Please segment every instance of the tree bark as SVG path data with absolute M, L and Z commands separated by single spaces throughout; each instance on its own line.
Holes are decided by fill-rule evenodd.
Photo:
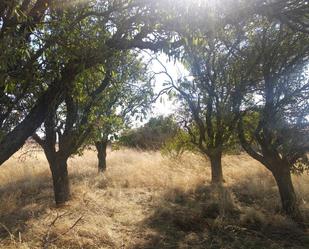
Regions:
M 55 201 L 57 205 L 63 204 L 69 200 L 70 196 L 70 190 L 67 165 L 67 160 L 65 159 L 58 159 L 51 162 L 49 163 L 52 174 L 54 193 Z
M 216 152 L 209 156 L 211 165 L 211 182 L 214 184 L 220 184 L 224 182 L 223 176 L 222 165 L 222 153 L 220 152 Z
M 289 165 L 282 164 L 280 165 L 274 165 L 272 172 L 273 175 L 276 181 L 279 191 L 281 199 L 282 207 L 284 213 L 295 221 L 299 223 L 303 223 L 303 219 L 299 208 L 299 204 L 297 199 L 292 181 L 290 169 Z
M 50 87 L 41 97 L 38 101 L 37 105 L 33 108 L 23 121 L 20 123 L 0 141 L 0 165 L 4 163 L 7 160 L 17 151 L 23 146 L 27 138 L 31 136 L 35 131 L 43 122 L 47 115 L 49 108 L 53 105 L 57 105 L 62 94 L 58 87 Z
M 36 130 L 44 121 L 51 110 L 55 108 L 60 104 L 64 97 L 65 90 L 69 87 L 74 80 L 75 76 L 78 72 L 78 63 L 74 64 L 68 64 L 63 70 L 61 79 L 56 79 L 50 87 L 40 96 L 35 105 L 21 122 L 0 141 L 0 166 L 13 155 L 17 151 L 23 146 L 25 142 Z M 91 66 L 89 64 L 87 68 Z
M 106 171 L 106 162 L 107 150 L 108 140 L 103 140 L 95 143 L 97 151 L 98 163 L 98 171 L 101 173 Z

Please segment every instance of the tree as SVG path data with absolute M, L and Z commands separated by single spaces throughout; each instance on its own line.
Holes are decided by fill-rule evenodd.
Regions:
M 176 82 L 170 77 L 170 83 L 176 91 L 176 98 L 180 104 L 179 117 L 182 126 L 187 132 L 190 137 L 191 144 L 201 153 L 210 159 L 212 176 L 211 179 L 212 183 L 220 183 L 224 181 L 221 160 L 223 152 L 227 150 L 235 141 L 233 134 L 236 127 L 238 115 L 235 109 L 235 105 L 239 100 L 238 94 L 242 91 L 242 76 L 248 72 L 240 66 L 244 64 L 238 57 L 237 53 L 231 50 L 233 48 L 239 48 L 240 44 L 239 35 L 231 26 L 221 32 L 219 31 L 211 37 L 206 40 L 195 36 L 185 35 L 185 41 L 183 62 L 188 68 L 190 75 L 181 79 Z
M 163 116 L 156 117 L 150 118 L 148 122 L 141 127 L 135 129 L 125 130 L 121 135 L 119 140 L 121 145 L 134 148 L 146 150 L 155 150 L 162 149 L 165 144 L 170 139 L 175 135 L 178 129 L 177 123 L 174 120 L 172 116 L 165 117 Z
M 203 16 L 203 13 L 210 11 L 213 13 L 208 18 L 212 19 L 212 22 L 222 27 L 228 24 L 232 25 L 238 23 L 249 20 L 255 16 L 266 18 L 271 21 L 279 22 L 288 26 L 291 30 L 309 34 L 309 18 L 308 13 L 309 9 L 308 2 L 303 0 L 274 0 L 270 1 L 266 0 L 249 0 L 245 1 L 239 0 L 204 1 L 196 0 L 195 3 L 197 10 L 198 16 Z M 209 26 L 209 19 L 206 23 L 204 19 L 203 27 Z M 207 27 L 208 29 L 212 27 Z
M 250 10 L 246 13 L 250 15 L 250 14 L 254 13 L 266 17 L 270 20 L 275 20 L 280 22 L 288 26 L 291 30 L 305 33 L 309 33 L 309 19 L 308 15 L 309 7 L 307 1 L 299 0 L 278 0 L 274 1 L 256 0 L 251 0 L 253 1 L 248 1 L 248 5 L 247 9 Z M 235 7 L 237 8 L 237 4 Z
M 93 140 L 97 151 L 98 165 L 98 172 L 101 173 L 105 172 L 107 167 L 106 159 L 107 155 L 107 147 L 109 143 L 112 139 L 112 137 L 115 137 L 117 132 L 125 125 L 122 116 L 116 114 L 116 104 L 103 113 L 101 109 L 99 115 L 101 116 L 95 127 L 93 132 L 94 134 Z
M 98 168 L 99 172 L 104 172 L 106 168 L 107 145 L 112 138 L 116 140 L 120 131 L 125 128 L 128 127 L 133 117 L 139 115 L 145 116 L 150 107 L 153 94 L 152 83 L 152 78 L 148 69 L 148 65 L 144 62 L 143 58 L 138 56 L 137 52 L 127 55 L 126 63 L 122 67 L 121 74 L 117 75 L 117 82 L 112 85 L 105 94 L 104 100 L 102 102 L 95 111 L 96 115 L 98 118 L 93 134 L 93 140 L 97 150 L 98 160 Z
M 98 85 L 86 99 L 80 98 L 84 95 L 73 93 L 77 90 L 76 87 L 69 92 L 65 92 L 65 100 L 60 106 L 52 110 L 49 110 L 48 116 L 44 122 L 44 138 L 34 133 L 33 137 L 37 143 L 41 145 L 44 151 L 50 167 L 52 174 L 55 198 L 56 204 L 61 204 L 65 202 L 69 199 L 70 192 L 67 165 L 67 160 L 72 154 L 77 153 L 79 149 L 90 134 L 92 124 L 91 122 L 92 114 L 90 110 L 92 106 L 96 104 L 100 96 L 111 80 L 110 72 L 106 70 L 104 80 Z
M 304 164 L 309 165 L 305 154 L 309 151 L 308 112 L 308 102 L 309 84 L 307 71 L 309 67 L 307 63 L 309 54 L 308 36 L 302 33 L 292 31 L 283 25 L 275 22 L 270 23 L 264 19 L 258 19 L 249 29 L 248 35 L 249 39 L 247 45 L 252 46 L 251 55 L 255 60 L 254 76 L 258 81 L 253 88 L 253 92 L 246 94 L 239 108 L 240 119 L 238 126 L 239 139 L 244 149 L 254 158 L 259 161 L 271 172 L 275 179 L 278 187 L 284 212 L 296 221 L 302 221 L 298 203 L 291 177 L 291 172 L 303 168 Z
M 124 84 L 122 80 L 127 79 L 126 70 L 130 70 L 127 59 L 131 55 L 127 52 L 122 52 L 114 51 L 113 53 L 109 53 L 109 57 L 106 58 L 106 63 L 94 68 L 85 71 L 77 77 L 71 89 L 66 91 L 64 100 L 58 107 L 50 111 L 44 123 L 43 138 L 36 134 L 32 136 L 43 148 L 51 170 L 53 179 L 55 199 L 57 204 L 61 204 L 69 200 L 69 196 L 70 192 L 67 165 L 67 161 L 70 156 L 79 152 L 85 143 L 90 137 L 97 124 L 97 108 L 100 108 L 103 101 L 107 101 L 109 108 L 113 107 L 110 101 L 109 97 L 113 97 L 112 92 L 112 88 L 116 87 L 120 84 Z
M 97 151 L 98 165 L 98 172 L 105 172 L 107 167 L 106 159 L 107 155 L 107 148 L 108 144 L 111 139 L 109 136 L 113 133 L 113 131 L 112 127 L 114 127 L 120 123 L 121 124 L 122 124 L 122 120 L 118 119 L 118 117 L 109 116 L 110 121 L 105 121 L 104 124 L 104 128 L 102 128 L 98 129 L 101 136 L 97 138 L 95 142 L 95 146 Z
M 20 147 L 20 141 L 24 141 L 30 134 L 27 134 L 31 128 L 30 126 L 39 126 L 42 109 L 35 106 L 33 99 L 39 98 L 38 93 L 41 87 L 39 79 L 37 59 L 41 56 L 44 51 L 39 45 L 40 39 L 33 35 L 45 26 L 40 22 L 46 17 L 46 13 L 50 6 L 51 1 L 43 0 L 38 0 L 31 3 L 28 1 L 3 1 L 0 6 L 0 29 L 0 48 L 2 52 L 0 58 L 0 125 L 1 129 L 0 140 L 0 164 L 2 163 Z M 47 99 L 52 100 L 58 96 L 52 88 L 45 96 L 41 96 L 38 101 L 46 103 Z M 27 116 L 23 110 L 33 106 L 33 112 Z M 36 49 L 31 43 L 37 45 Z M 20 121 L 24 118 L 24 122 Z
M 69 60 L 62 55 L 58 59 L 55 53 L 53 64 L 48 63 L 45 59 L 45 53 L 52 53 L 59 48 L 69 48 L 75 51 L 81 51 L 80 43 L 72 42 L 71 35 L 86 38 L 77 27 L 90 22 L 100 24 L 109 35 L 105 37 L 103 44 L 109 48 L 118 49 L 129 49 L 133 48 L 150 49 L 154 51 L 161 50 L 169 54 L 177 54 L 177 48 L 184 43 L 175 32 L 186 30 L 200 30 L 207 36 L 219 27 L 244 20 L 257 14 L 280 20 L 296 30 L 308 33 L 308 5 L 306 1 L 300 0 L 273 1 L 255 0 L 245 2 L 236 0 L 224 2 L 219 5 L 212 6 L 206 1 L 181 1 L 169 0 L 152 1 L 126 0 L 122 1 L 108 0 L 65 1 L 55 0 L 16 0 L 12 1 L 1 1 L 0 6 L 0 48 L 2 52 L 0 58 L 0 164 L 4 162 L 23 145 L 25 141 L 42 123 L 48 114 L 48 110 L 51 105 L 59 105 L 59 101 L 64 100 L 62 94 L 72 78 L 81 72 L 82 65 L 87 68 L 96 65 L 98 52 L 93 50 L 89 58 L 77 56 Z M 98 31 L 101 35 L 92 39 L 101 39 L 103 31 L 98 24 L 93 31 Z M 57 71 L 57 75 L 51 75 L 52 71 Z M 100 51 L 105 51 L 103 46 Z
M 31 5 L 29 1 L 8 1 L 1 3 L 0 10 L 1 17 L 0 24 L 0 48 L 6 52 L 1 54 L 0 87 L 0 123 L 1 127 L 0 148 L 0 165 L 4 162 L 23 145 L 25 141 L 42 123 L 49 113 L 49 109 L 56 108 L 64 99 L 63 93 L 69 88 L 77 75 L 85 70 L 96 66 L 105 60 L 105 51 L 110 49 L 121 50 L 126 50 L 137 47 L 156 51 L 161 49 L 170 50 L 177 41 L 170 42 L 172 35 L 168 32 L 157 32 L 158 27 L 157 23 L 158 13 L 152 13 L 149 9 L 153 7 L 150 1 L 100 1 L 66 2 L 54 0 L 36 0 Z M 92 29 L 84 33 L 84 28 L 88 25 Z

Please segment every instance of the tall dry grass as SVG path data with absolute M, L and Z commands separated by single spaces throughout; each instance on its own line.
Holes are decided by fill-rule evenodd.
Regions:
M 97 162 L 95 151 L 88 150 L 82 156 L 69 159 L 69 171 L 71 183 L 72 199 L 66 206 L 59 208 L 54 207 L 51 177 L 46 160 L 42 152 L 33 152 L 31 156 L 22 161 L 18 159 L 22 151 L 0 167 L 0 248 L 239 248 L 243 245 L 250 248 L 282 248 L 290 241 L 294 243 L 300 238 L 278 239 L 276 237 L 264 238 L 265 234 L 259 231 L 278 231 L 278 226 L 285 227 L 285 232 L 297 229 L 292 223 L 279 214 L 280 204 L 276 185 L 269 172 L 257 162 L 245 155 L 233 156 L 225 156 L 223 160 L 225 181 L 225 187 L 214 190 L 210 185 L 210 171 L 209 164 L 204 158 L 188 153 L 176 160 L 163 157 L 159 152 L 145 152 L 124 149 L 117 151 L 109 152 L 107 160 L 108 168 L 104 175 L 98 175 L 96 166 Z M 309 175 L 293 178 L 301 204 L 303 213 L 307 215 L 309 208 Z M 250 247 L 252 241 L 261 247 Z M 295 236 L 307 236 L 299 232 Z

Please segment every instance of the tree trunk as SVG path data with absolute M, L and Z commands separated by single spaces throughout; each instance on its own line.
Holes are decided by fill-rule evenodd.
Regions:
M 282 207 L 282 208 L 286 215 L 293 219 L 295 221 L 299 223 L 303 223 L 303 219 L 301 213 L 299 209 L 299 204 L 297 199 L 292 181 L 289 165 L 275 165 L 273 171 L 272 169 L 272 173 L 276 181 L 279 191 L 281 199 Z
M 69 200 L 70 194 L 69 180 L 68 176 L 67 161 L 66 159 L 58 159 L 51 163 L 50 162 L 50 166 L 52 174 L 54 193 L 55 201 L 57 205 L 63 204 L 67 201 Z
M 209 155 L 211 166 L 211 182 L 214 184 L 223 183 L 224 181 L 223 177 L 222 164 L 221 160 L 222 158 L 222 153 L 220 152 L 216 152 L 218 153 L 215 153 L 210 156 Z
M 95 143 L 97 151 L 98 163 L 98 171 L 101 172 L 105 172 L 106 168 L 106 162 L 107 148 L 108 142 L 107 140 L 103 140 Z
M 0 141 L 0 166 L 13 155 L 17 151 L 23 146 L 25 142 L 36 130 L 43 123 L 50 111 L 52 109 L 58 106 L 61 102 L 64 96 L 65 89 L 73 82 L 77 73 L 78 64 L 69 65 L 63 69 L 61 80 L 56 80 L 41 96 L 37 101 L 35 105 L 21 122 Z M 91 64 L 88 65 L 90 68 Z
M 21 122 L 0 141 L 0 165 L 4 163 L 7 160 L 17 151 L 23 146 L 27 138 L 31 136 L 35 131 L 43 122 L 49 110 L 50 106 L 58 104 L 61 97 L 61 92 L 58 87 L 52 86 L 43 94 L 36 104 L 22 122 Z

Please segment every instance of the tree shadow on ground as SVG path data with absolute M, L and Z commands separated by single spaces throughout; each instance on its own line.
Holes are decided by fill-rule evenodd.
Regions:
M 175 189 L 168 191 L 163 197 L 151 216 L 140 225 L 144 239 L 132 247 L 135 249 L 177 248 L 208 248 L 212 249 L 227 248 L 254 248 L 258 249 L 267 248 L 309 248 L 309 240 L 308 233 L 304 232 L 291 222 L 281 223 L 271 221 L 271 214 L 266 220 L 260 220 L 253 215 L 255 214 L 249 214 L 249 218 L 243 220 L 245 209 L 235 198 L 233 194 L 223 186 L 199 186 L 195 190 L 186 192 Z
M 10 236 L 15 235 L 25 230 L 27 226 L 26 224 L 29 219 L 36 219 L 42 215 L 48 207 L 54 206 L 53 200 L 52 183 L 49 175 L 41 173 L 43 174 L 37 176 L 36 180 L 23 179 L 9 183 L 0 187 L 0 206 L 1 210 L 0 217 L 0 239 L 4 239 Z
M 54 201 L 54 197 L 52 181 L 50 172 L 43 171 L 32 178 L 25 178 L 0 186 L 0 241 L 13 236 L 18 238 L 18 234 L 24 232 L 27 228 L 27 222 L 34 219 L 39 220 L 42 216 L 46 214 L 48 210 L 57 208 Z M 71 186 L 74 182 L 78 182 L 87 177 L 93 177 L 93 173 L 86 176 L 81 174 L 71 173 L 70 178 Z M 72 200 L 75 197 L 73 193 Z M 72 191 L 74 193 L 73 188 Z

